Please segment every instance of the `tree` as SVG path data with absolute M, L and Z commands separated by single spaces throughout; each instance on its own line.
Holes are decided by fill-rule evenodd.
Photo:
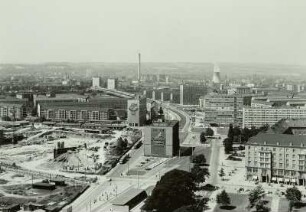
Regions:
M 208 176 L 209 176 L 209 172 L 207 168 L 202 168 L 198 165 L 196 164 L 191 170 L 191 174 L 193 175 L 194 179 L 194 180 L 196 183 L 200 183 L 205 182 L 205 177 Z
M 257 186 L 256 188 L 250 191 L 249 196 L 250 207 L 252 208 L 258 204 L 262 204 L 259 202 L 264 198 L 265 194 L 265 193 L 264 189 L 260 186 Z
M 228 138 L 231 140 L 233 140 L 234 134 L 233 130 L 233 126 L 231 123 L 229 126 L 228 134 Z
M 207 128 L 206 131 L 206 136 L 213 136 L 214 135 L 214 131 L 210 128 Z
M 164 114 L 162 107 L 160 107 L 159 110 L 159 114 L 162 115 Z
M 222 167 L 219 173 L 219 175 L 222 179 L 225 175 L 225 173 L 223 168 Z
M 232 140 L 231 140 L 228 138 L 227 137 L 224 141 L 225 150 L 225 154 L 229 154 L 233 149 L 233 145 Z
M 256 212 L 268 212 L 271 210 L 265 205 L 269 202 L 264 200 L 259 200 L 255 206 L 256 210 Z
M 285 195 L 288 200 L 293 202 L 293 203 L 301 201 L 302 194 L 300 190 L 299 192 L 299 189 L 295 187 L 291 187 L 293 188 L 287 188 L 286 193 Z
M 204 155 L 205 154 L 201 154 L 193 156 L 192 161 L 192 162 L 200 165 L 204 164 L 202 165 L 206 164 L 206 159 Z
M 250 137 L 250 131 L 246 126 L 244 129 L 243 127 L 241 134 L 241 138 L 242 142 L 247 142 Z
M 200 137 L 200 141 L 201 143 L 205 143 L 206 141 L 205 133 L 203 132 L 201 132 Z
M 175 169 L 166 173 L 156 185 L 152 192 L 152 195 L 147 199 L 143 208 L 145 210 L 156 210 L 161 212 L 172 211 L 179 208 L 183 206 L 192 205 L 196 204 L 195 196 L 194 192 L 196 188 L 194 180 L 194 176 L 190 173 L 185 171 Z
M 218 194 L 216 198 L 217 198 L 217 203 L 223 205 L 221 206 L 226 206 L 231 204 L 231 202 L 230 198 L 228 194 L 224 189 L 220 194 Z
M 233 129 L 233 135 L 232 142 L 239 143 L 241 142 L 241 130 L 239 126 L 235 126 Z
M 117 141 L 117 144 L 115 149 L 114 150 L 114 154 L 119 155 L 121 155 L 127 147 L 128 143 L 127 144 L 127 140 L 122 139 L 122 137 L 119 137 Z

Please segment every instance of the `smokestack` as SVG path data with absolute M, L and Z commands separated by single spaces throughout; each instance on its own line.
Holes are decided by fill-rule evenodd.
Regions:
M 142 54 L 138 53 L 138 82 L 140 82 L 141 66 L 141 55 Z

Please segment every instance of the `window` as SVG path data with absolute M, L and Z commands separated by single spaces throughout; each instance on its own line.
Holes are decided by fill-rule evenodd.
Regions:
M 279 168 L 283 168 L 283 163 L 279 163 Z
M 92 114 L 92 119 L 95 120 L 99 120 L 99 112 L 97 111 L 93 111 Z

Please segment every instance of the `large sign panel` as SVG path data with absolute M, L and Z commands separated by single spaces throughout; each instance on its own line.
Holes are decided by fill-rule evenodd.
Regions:
M 151 131 L 151 150 L 153 155 L 161 156 L 165 156 L 166 152 L 166 131 L 165 129 L 157 128 L 152 128 Z

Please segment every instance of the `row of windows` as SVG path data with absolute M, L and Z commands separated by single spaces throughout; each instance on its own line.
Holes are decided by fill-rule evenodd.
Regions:
M 93 120 L 104 120 L 108 118 L 108 114 L 107 112 L 93 111 L 92 112 L 86 111 L 70 111 L 60 110 L 56 112 L 52 111 L 48 111 L 47 114 L 47 118 L 50 119 L 57 119 L 55 118 L 61 119 L 82 120 L 90 119 Z

